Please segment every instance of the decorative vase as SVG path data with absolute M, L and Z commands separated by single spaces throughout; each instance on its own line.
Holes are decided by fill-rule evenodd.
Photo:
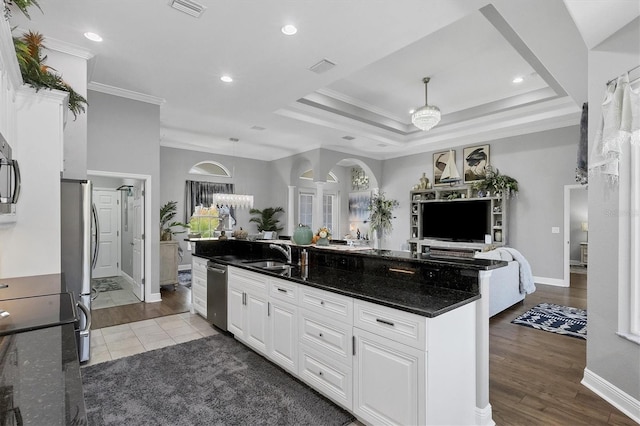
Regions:
M 328 246 L 329 244 L 329 239 L 327 238 L 319 238 L 316 243 L 316 245 L 321 246 Z
M 420 189 L 428 189 L 430 185 L 429 184 L 429 180 L 426 176 L 426 173 L 423 173 L 421 178 L 419 179 L 420 185 Z
M 494 233 L 494 241 L 497 242 L 502 242 L 502 231 L 500 230 L 496 230 Z
M 300 224 L 295 230 L 292 237 L 293 242 L 298 245 L 307 245 L 311 244 L 313 236 L 313 232 L 307 225 Z

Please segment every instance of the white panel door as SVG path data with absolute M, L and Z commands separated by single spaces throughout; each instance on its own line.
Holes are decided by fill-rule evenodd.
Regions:
M 228 287 L 227 312 L 228 331 L 235 335 L 235 337 L 241 340 L 244 340 L 245 328 L 245 308 L 244 304 L 245 298 L 245 294 L 242 288 L 232 285 L 230 282 Z
M 119 253 L 119 220 L 120 211 L 119 204 L 120 192 L 115 190 L 93 190 L 93 198 L 97 211 L 100 232 L 99 239 L 99 253 L 97 261 L 92 273 L 92 278 L 115 276 L 119 275 L 119 267 L 118 263 Z
M 268 309 L 269 319 L 269 351 L 268 355 L 273 361 L 294 374 L 297 374 L 298 357 L 297 353 L 298 341 L 298 336 L 297 327 L 298 323 L 297 316 L 298 308 L 292 304 L 272 299 L 269 303 Z
M 246 314 L 247 316 L 245 337 L 247 344 L 251 346 L 260 353 L 267 354 L 267 311 L 268 307 L 266 295 L 260 295 L 245 291 Z
M 133 289 L 134 294 L 142 301 L 144 301 L 144 285 L 143 281 L 144 275 L 144 249 L 145 249 L 143 236 L 144 230 L 144 198 L 142 195 L 142 189 L 136 188 L 134 193 L 133 208 L 133 260 L 132 258 L 134 284 Z

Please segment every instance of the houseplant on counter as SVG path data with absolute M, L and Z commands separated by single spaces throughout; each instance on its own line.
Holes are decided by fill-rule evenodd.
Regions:
M 496 196 L 500 197 L 503 195 L 507 198 L 517 194 L 519 189 L 517 180 L 509 176 L 501 174 L 497 168 L 495 169 L 488 164 L 486 167 L 486 173 L 484 179 L 477 181 L 472 184 L 473 189 L 478 192 L 478 196 L 483 196 L 489 191 L 494 192 Z
M 257 224 L 258 232 L 270 231 L 274 231 L 279 232 L 284 228 L 279 226 L 279 220 L 275 216 L 285 211 L 282 207 L 268 207 L 262 210 L 254 208 L 250 209 L 250 214 L 256 215 L 250 219 L 250 222 L 254 222 Z
M 393 228 L 391 221 L 393 218 L 393 209 L 399 205 L 398 201 L 386 199 L 384 192 L 381 191 L 372 197 L 368 209 L 370 212 L 369 220 L 371 233 L 374 240 L 374 248 L 378 248 L 379 242 L 384 239 L 385 235 L 391 232 Z M 376 233 L 376 237 L 373 237 L 374 230 Z

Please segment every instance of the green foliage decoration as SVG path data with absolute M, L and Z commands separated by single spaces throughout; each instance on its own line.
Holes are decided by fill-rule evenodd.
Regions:
M 257 224 L 258 232 L 269 231 L 274 231 L 278 232 L 285 228 L 279 226 L 279 220 L 275 216 L 285 211 L 282 207 L 269 207 L 262 210 L 252 208 L 249 213 L 256 216 L 251 218 L 249 222 L 254 222 Z
M 177 213 L 177 201 L 169 201 L 160 208 L 160 241 L 168 241 L 172 240 L 174 235 L 186 232 L 186 230 L 178 231 L 174 231 L 173 228 L 176 227 L 189 228 L 189 225 L 173 220 Z
M 10 6 L 14 5 L 29 19 L 31 19 L 30 14 L 29 16 L 28 10 L 30 7 L 35 6 L 42 12 L 42 10 L 40 6 L 36 0 L 3 0 L 4 6 L 4 15 L 6 20 L 10 19 L 11 13 Z
M 496 193 L 496 195 L 502 196 L 503 195 L 507 198 L 517 194 L 519 190 L 517 180 L 511 177 L 500 173 L 499 169 L 495 169 L 491 166 L 487 164 L 485 178 L 481 180 L 477 181 L 472 184 L 473 189 L 480 191 L 492 191 Z
M 371 199 L 368 209 L 370 213 L 369 219 L 371 232 L 376 231 L 378 238 L 382 239 L 387 234 L 391 232 L 393 228 L 391 220 L 393 219 L 393 209 L 399 205 L 398 201 L 386 199 L 384 192 L 381 191 L 374 195 Z

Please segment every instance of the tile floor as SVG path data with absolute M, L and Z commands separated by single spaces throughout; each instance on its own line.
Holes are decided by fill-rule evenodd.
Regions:
M 94 330 L 92 330 L 91 345 L 91 359 L 85 365 L 91 365 L 132 355 L 213 335 L 219 333 L 199 315 L 188 313 L 179 314 L 140 321 Z
M 133 292 L 131 284 L 127 280 L 122 277 L 113 277 L 122 287 L 122 289 L 102 292 L 99 292 L 98 297 L 92 301 L 91 309 L 93 310 L 98 309 L 124 305 L 136 303 L 140 302 Z

